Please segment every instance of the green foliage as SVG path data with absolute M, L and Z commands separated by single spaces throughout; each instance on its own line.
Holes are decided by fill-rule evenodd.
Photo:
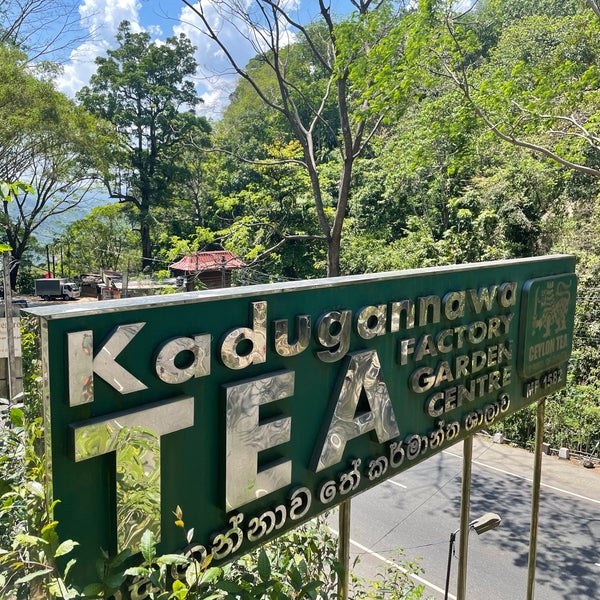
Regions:
M 0 180 L 0 203 L 9 202 L 21 192 L 29 193 L 33 193 L 33 188 L 28 184 L 20 182 L 13 182 L 11 183 Z M 10 246 L 6 244 L 0 244 L 0 252 L 3 252 L 11 250 Z
M 249 600 L 255 598 L 290 600 L 304 598 L 327 599 L 335 596 L 338 582 L 339 564 L 337 558 L 337 540 L 329 530 L 324 519 L 320 518 L 294 530 L 285 536 L 244 557 L 232 565 L 226 573 L 229 580 L 236 583 L 232 585 L 228 582 L 224 587 L 229 594 L 236 594 L 227 597 Z
M 576 253 L 578 257 L 577 272 L 579 280 L 575 317 L 573 348 L 568 370 L 566 388 L 547 398 L 545 416 L 545 440 L 553 448 L 565 447 L 584 453 L 591 452 L 600 436 L 600 272 L 598 222 L 598 208 L 587 203 L 580 207 L 574 206 L 578 215 L 565 216 L 555 241 L 555 251 Z M 535 409 L 531 407 L 518 412 L 499 425 L 495 429 L 503 432 L 508 439 L 532 447 L 534 442 L 536 418 Z
M 573 451 L 586 453 L 591 452 L 600 437 L 600 389 L 598 383 L 590 384 L 577 384 L 571 377 L 568 387 L 547 402 L 546 412 L 545 439 L 554 448 L 566 447 Z
M 130 204 L 134 207 L 141 238 L 142 267 L 150 266 L 153 253 L 153 241 L 151 233 L 153 223 L 152 212 L 155 207 L 167 207 L 175 194 L 176 186 L 189 180 L 191 176 L 186 162 L 179 159 L 182 152 L 193 145 L 203 146 L 205 137 L 210 129 L 207 120 L 193 115 L 193 108 L 200 100 L 190 79 L 197 67 L 193 46 L 185 34 L 169 38 L 162 44 L 152 43 L 148 32 L 134 33 L 129 22 L 125 21 L 120 24 L 116 37 L 118 47 L 107 52 L 107 57 L 96 58 L 97 72 L 90 78 L 90 84 L 79 91 L 78 98 L 89 112 L 110 122 L 120 137 L 119 142 L 111 147 L 110 160 L 103 172 L 103 180 L 111 197 Z
M 183 240 L 177 235 L 170 238 L 168 257 L 173 258 L 191 250 L 220 249 L 231 250 L 248 264 L 260 263 L 266 274 L 274 280 L 285 278 L 309 278 L 315 275 L 317 262 L 322 260 L 324 246 L 306 173 L 299 165 L 302 151 L 297 142 L 284 142 L 278 140 L 260 149 L 265 160 L 248 168 L 249 180 L 243 186 L 229 194 L 217 195 L 212 203 L 213 216 L 205 215 L 206 221 L 215 223 L 214 228 L 198 227 L 194 234 Z M 329 183 L 328 171 L 324 167 L 321 181 Z M 229 189 L 230 181 L 225 188 Z M 225 169 L 224 163 L 220 171 Z
M 42 418 L 36 417 L 29 404 L 7 404 L 0 411 L 1 424 L 0 429 L 0 596 L 4 598 L 30 598 L 40 594 L 46 585 L 51 597 L 72 598 L 76 597 L 65 581 L 75 561 L 68 561 L 63 571 L 57 568 L 56 559 L 67 556 L 78 543 L 71 540 L 60 541 L 56 532 L 57 522 L 51 518 L 55 503 L 48 504 L 44 487 L 44 466 L 41 458 L 40 445 L 43 435 Z M 35 407 L 39 399 L 31 403 Z
M 99 273 L 103 270 L 125 271 L 131 265 L 138 264 L 140 258 L 138 238 L 133 230 L 134 220 L 127 206 L 119 204 L 113 204 L 93 208 L 88 215 L 68 225 L 61 237 L 61 242 L 66 250 L 63 260 L 65 271 L 75 275 L 86 273 Z
M 402 551 L 397 549 L 393 561 L 389 560 L 379 567 L 375 578 L 365 579 L 352 575 L 352 589 L 350 597 L 359 600 L 418 600 L 424 597 L 425 587 L 414 582 L 412 577 L 423 572 L 417 562 L 406 560 Z M 358 559 L 353 566 L 357 567 Z
M 1 194 L 0 229 L 3 239 L 11 248 L 17 265 L 11 272 L 11 284 L 14 289 L 22 258 L 33 243 L 33 235 L 52 217 L 70 210 L 79 205 L 92 186 L 96 171 L 105 160 L 107 143 L 111 136 L 101 121 L 92 117 L 65 96 L 56 91 L 52 83 L 36 78 L 26 61 L 26 57 L 13 49 L 0 46 L 0 179 L 6 182 L 19 182 L 9 189 L 12 201 L 8 204 L 6 183 Z

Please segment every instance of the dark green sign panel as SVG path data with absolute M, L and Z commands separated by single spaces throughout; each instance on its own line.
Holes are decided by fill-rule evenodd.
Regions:
M 520 366 L 523 377 L 531 377 L 567 361 L 571 353 L 572 341 L 572 325 L 574 317 L 577 280 L 574 274 L 538 278 L 526 282 L 523 291 L 523 310 L 525 317 L 522 322 L 523 327 Z
M 572 256 L 548 257 L 175 295 L 31 309 L 40 318 L 45 382 L 47 453 L 52 497 L 62 500 L 55 510 L 61 537 L 77 539 L 80 559 L 92 565 L 101 548 L 112 552 L 139 545 L 142 532 L 150 528 L 160 540 L 159 552 L 172 552 L 185 546 L 184 532 L 174 524 L 173 512 L 180 506 L 198 558 L 211 553 L 216 561 L 226 561 L 399 472 L 563 386 L 571 344 L 576 283 Z

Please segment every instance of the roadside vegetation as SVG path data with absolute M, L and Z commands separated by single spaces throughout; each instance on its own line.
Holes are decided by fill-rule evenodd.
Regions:
M 190 81 L 197 68 L 192 42 L 182 35 L 158 45 L 124 21 L 119 27 L 116 46 L 97 58 L 96 72 L 74 101 L 55 90 L 52 43 L 29 46 L 27 31 L 36 30 L 64 4 L 57 0 L 0 1 L 0 243 L 12 253 L 11 287 L 18 293 L 31 293 L 33 279 L 46 271 L 46 252 L 37 236 L 65 218 L 68 222 L 55 236 L 56 270 L 70 277 L 102 269 L 157 274 L 188 251 L 229 249 L 249 265 L 237 275 L 240 285 L 562 253 L 576 254 L 579 285 L 573 353 L 566 388 L 546 401 L 546 440 L 550 445 L 590 453 L 600 438 L 600 10 L 596 0 L 481 0 L 472 6 L 440 0 L 409 2 L 354 0 L 351 14 L 337 15 L 318 2 L 313 23 L 298 22 L 275 0 L 256 0 L 262 11 L 248 13 L 237 0 L 219 2 L 222 19 L 232 19 L 256 41 L 256 55 L 245 65 L 230 63 L 240 78 L 221 119 L 213 122 L 196 114 L 200 99 Z M 320 521 L 233 565 L 218 569 L 189 555 L 156 556 L 154 540 L 146 535 L 142 557 L 134 566 L 127 555 L 99 558 L 98 579 L 79 591 L 68 582 L 77 565 L 67 559 L 77 540 L 58 540 L 43 493 L 44 472 L 38 455 L 43 443 L 35 340 L 27 325 L 22 333 L 27 397 L 0 405 L 0 597 L 13 599 L 55 597 L 182 598 L 335 598 L 338 572 L 334 539 Z M 424 592 L 399 570 L 390 569 L 376 582 L 354 581 L 353 598 L 420 598 Z M 534 441 L 535 412 L 527 408 L 497 427 L 509 439 L 526 447 Z M 192 5 L 197 26 L 228 56 L 227 42 L 219 37 L 200 3 Z M 92 197 L 98 206 L 82 216 L 81 207 Z M 73 13 L 67 12 L 64 27 L 73 26 Z M 408 572 L 418 572 L 418 565 L 405 563 Z

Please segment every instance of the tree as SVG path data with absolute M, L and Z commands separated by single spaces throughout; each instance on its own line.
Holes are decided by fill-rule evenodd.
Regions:
M 51 83 L 39 80 L 27 72 L 25 55 L 13 49 L 0 46 L 0 180 L 27 183 L 12 194 L 12 202 L 3 197 L 0 209 L 0 227 L 17 263 L 11 274 L 11 286 L 14 287 L 18 276 L 19 261 L 30 245 L 34 234 L 52 219 L 78 206 L 91 189 L 95 179 L 95 172 L 106 148 L 107 133 L 100 121 L 92 117 L 65 96 L 56 91 Z
M 425 8 L 421 15 L 423 29 L 429 32 L 422 35 L 420 50 L 431 71 L 451 82 L 492 133 L 503 141 L 596 179 L 600 178 L 600 141 L 598 101 L 600 74 L 598 67 L 600 56 L 599 34 L 600 24 L 598 4 L 591 0 L 587 2 L 590 10 L 576 11 L 573 2 L 562 3 L 549 0 L 541 7 L 531 2 L 520 8 L 511 0 L 497 0 L 484 4 L 481 10 L 461 14 L 453 10 L 453 2 L 422 3 Z M 509 21 L 492 45 L 482 34 L 490 34 L 483 24 L 500 14 L 508 14 L 501 7 L 516 9 L 517 20 Z
M 152 209 L 156 206 L 165 205 L 172 197 L 175 184 L 184 180 L 188 174 L 185 166 L 177 158 L 192 135 L 194 139 L 203 138 L 210 129 L 206 119 L 194 116 L 193 109 L 200 101 L 190 78 L 197 70 L 193 46 L 184 35 L 169 38 L 162 44 L 152 43 L 148 32 L 132 33 L 129 22 L 120 23 L 117 35 L 118 48 L 107 51 L 108 57 L 96 58 L 97 72 L 90 78 L 90 84 L 79 92 L 78 97 L 88 111 L 111 122 L 121 137 L 120 146 L 114 148 L 111 167 L 103 173 L 104 182 L 111 198 L 132 204 L 137 209 L 142 255 L 142 267 L 152 267 L 153 243 L 151 234 L 153 218 Z
M 27 54 L 30 61 L 36 61 L 43 57 L 53 58 L 75 44 L 82 41 L 79 25 L 79 13 L 75 4 L 66 0 L 0 0 L 0 44 L 15 46 Z
M 124 271 L 129 262 L 139 261 L 139 251 L 133 231 L 132 215 L 127 214 L 126 206 L 121 204 L 109 204 L 92 209 L 88 215 L 68 225 L 61 237 L 61 243 L 64 247 L 64 260 L 70 272 L 75 273 L 98 272 L 104 269 L 116 271 Z
M 194 3 L 182 0 L 199 20 L 199 29 L 211 39 L 227 57 L 234 70 L 265 106 L 286 121 L 289 134 L 301 145 L 302 157 L 287 161 L 305 170 L 309 179 L 313 203 L 320 232 L 318 236 L 307 234 L 304 239 L 319 238 L 327 243 L 327 274 L 334 277 L 340 273 L 340 252 L 343 224 L 347 214 L 355 162 L 366 150 L 371 139 L 383 121 L 390 97 L 402 90 L 401 78 L 392 86 L 380 85 L 380 74 L 402 59 L 402 43 L 398 44 L 399 35 L 390 46 L 386 35 L 397 22 L 402 6 L 392 1 L 352 0 L 355 11 L 345 21 L 337 22 L 330 4 L 318 1 L 318 21 L 305 26 L 285 4 L 275 0 L 258 0 L 248 3 L 237 0 L 226 0 L 210 7 L 218 13 L 217 19 L 232 22 L 254 47 L 258 56 L 245 67 L 237 62 L 225 38 L 221 37 L 207 1 Z M 331 192 L 321 177 L 324 164 L 332 162 L 332 150 L 337 154 L 337 183 Z

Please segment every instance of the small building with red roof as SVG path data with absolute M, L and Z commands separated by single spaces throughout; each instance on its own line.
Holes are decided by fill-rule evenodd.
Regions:
M 227 251 L 204 251 L 202 252 L 195 252 L 185 256 L 180 260 L 168 265 L 175 277 L 185 277 L 187 290 L 195 288 L 195 282 L 199 280 L 209 289 L 231 287 L 231 274 L 233 270 L 245 267 L 245 263 L 231 252 Z

